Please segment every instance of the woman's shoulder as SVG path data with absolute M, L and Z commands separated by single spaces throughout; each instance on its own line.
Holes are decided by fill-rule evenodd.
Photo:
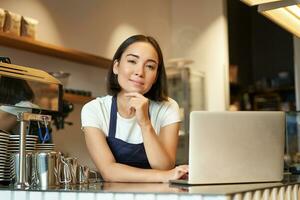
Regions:
M 172 107 L 177 109 L 178 107 L 179 109 L 178 103 L 173 99 L 169 97 L 168 96 L 167 100 L 161 101 L 151 101 L 151 103 L 154 109 L 155 108 L 163 108 L 163 107 L 167 108 Z
M 178 103 L 173 99 L 169 97 L 168 98 L 167 102 L 166 100 L 167 104 L 172 105 L 177 105 L 178 107 Z
M 170 98 L 167 99 L 167 100 L 160 102 L 153 102 L 153 103 L 150 109 L 150 113 L 151 119 L 155 120 L 154 121 L 154 123 L 157 123 L 162 127 L 166 125 L 180 121 L 180 110 L 178 104 L 174 99 Z
M 150 101 L 154 104 L 159 105 L 178 105 L 178 103 L 173 99 L 169 97 L 168 96 L 167 100 L 161 101 Z
M 96 109 L 103 106 L 108 106 L 110 105 L 112 100 L 112 96 L 108 95 L 104 96 L 97 97 L 94 99 L 86 103 L 83 107 L 83 109 Z

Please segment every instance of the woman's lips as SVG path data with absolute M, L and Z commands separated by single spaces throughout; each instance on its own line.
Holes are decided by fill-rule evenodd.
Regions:
M 142 81 L 134 80 L 130 79 L 131 82 L 136 85 L 143 86 L 144 84 L 144 82 Z

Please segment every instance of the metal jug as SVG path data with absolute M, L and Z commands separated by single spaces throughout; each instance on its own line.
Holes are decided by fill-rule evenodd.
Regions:
M 59 159 L 58 161 L 57 159 L 58 164 L 57 169 L 57 174 L 58 182 L 62 184 L 68 184 L 72 181 L 71 172 L 70 168 L 64 157 L 64 156 L 61 155 Z
M 78 165 L 77 174 L 77 182 L 75 183 L 81 184 L 96 183 L 98 180 L 98 173 L 96 171 L 92 170 L 88 167 L 86 166 L 82 166 Z M 90 178 L 90 175 L 93 174 L 92 178 Z
M 49 186 L 53 186 L 57 185 L 57 178 L 55 170 L 56 152 L 38 152 L 34 154 L 33 159 L 33 171 L 34 169 L 33 177 L 35 185 L 36 185 L 42 188 L 46 188 Z
M 89 177 L 89 173 L 90 169 L 86 166 L 78 166 L 77 175 L 77 183 L 81 184 L 85 184 L 88 183 Z
M 77 182 L 77 174 L 78 164 L 78 160 L 77 158 L 67 157 L 69 158 L 65 158 L 65 162 L 66 162 L 69 168 L 71 176 L 71 182 L 72 184 L 76 184 Z
M 56 185 L 59 185 L 60 184 L 60 180 L 61 166 L 61 157 L 63 157 L 62 153 L 61 152 L 57 152 L 55 158 L 55 168 L 54 168 L 56 179 Z
M 32 153 L 26 153 L 25 162 L 25 171 L 22 173 L 25 173 L 25 182 L 27 185 L 31 185 L 32 183 Z M 14 183 L 18 183 L 20 182 L 19 167 L 18 162 L 19 164 L 19 153 L 15 153 L 11 155 L 11 166 L 13 170 L 12 173 L 13 181 Z

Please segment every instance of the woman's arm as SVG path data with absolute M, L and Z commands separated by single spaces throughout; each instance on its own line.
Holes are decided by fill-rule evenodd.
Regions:
M 171 170 L 144 169 L 129 166 L 124 164 L 116 163 L 115 159 L 106 141 L 106 138 L 104 134 L 100 129 L 91 127 L 86 127 L 84 128 L 86 144 L 91 157 L 102 176 L 106 181 L 122 182 L 166 182 L 172 179 L 178 179 L 185 175 L 188 171 L 188 165 L 179 166 Z
M 174 168 L 176 159 L 176 153 L 178 141 L 179 123 L 174 123 L 161 128 L 159 136 L 157 135 L 151 123 L 146 126 L 142 126 L 141 129 L 142 131 L 145 150 L 150 164 L 152 168 L 157 169 L 166 170 Z
M 149 106 L 149 100 L 141 94 L 133 92 L 131 93 L 126 93 L 125 96 L 130 97 L 129 105 L 129 109 L 133 109 L 138 122 L 140 127 L 141 127 L 145 150 L 151 167 L 154 169 L 158 169 L 165 170 L 174 168 L 175 164 L 177 144 L 178 144 L 179 126 L 179 122 L 171 124 L 161 128 L 159 135 L 157 135 L 153 127 L 150 119 L 148 114 Z

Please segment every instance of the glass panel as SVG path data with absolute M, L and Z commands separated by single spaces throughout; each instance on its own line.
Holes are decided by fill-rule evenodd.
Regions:
M 57 84 L 52 84 L 34 81 L 32 80 L 26 80 L 17 78 L 13 78 L 4 76 L 0 76 L 0 100 L 1 108 L 7 108 L 8 106 L 12 106 L 18 108 L 30 108 L 30 109 L 34 108 L 44 110 L 55 111 L 59 111 L 59 96 L 60 86 Z
M 300 172 L 300 112 L 287 112 L 286 115 L 286 140 L 285 165 L 286 169 L 293 173 L 299 174 Z
M 300 112 L 287 112 L 286 115 L 286 153 L 291 155 L 292 157 L 299 152 L 299 145 L 300 123 Z M 300 160 L 299 161 L 300 163 Z

